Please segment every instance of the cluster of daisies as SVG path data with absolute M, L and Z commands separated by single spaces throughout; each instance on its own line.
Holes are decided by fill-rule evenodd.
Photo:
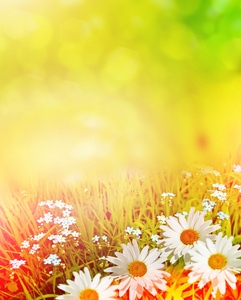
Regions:
M 108 262 L 104 271 L 110 275 L 102 277 L 99 273 L 92 279 L 89 269 L 85 267 L 83 271 L 73 273 L 74 280 L 67 280 L 67 284 L 59 284 L 59 288 L 67 293 L 56 298 L 60 300 L 74 299 L 89 300 L 103 300 L 116 299 L 127 293 L 130 300 L 140 299 L 145 291 L 155 296 L 162 291 L 167 291 L 167 283 L 166 278 L 172 275 L 165 270 L 166 262 L 173 264 L 180 259 L 185 263 L 184 268 L 189 271 L 189 283 L 198 282 L 199 289 L 203 287 L 210 281 L 213 287 L 212 294 L 215 299 L 218 290 L 223 295 L 228 284 L 232 289 L 236 288 L 236 274 L 241 272 L 241 252 L 238 245 L 232 245 L 233 237 L 229 238 L 220 233 L 214 234 L 221 229 L 220 225 L 211 225 L 211 220 L 205 221 L 204 218 L 207 213 L 216 212 L 219 220 L 229 220 L 229 215 L 218 209 L 227 204 L 229 196 L 226 192 L 226 185 L 219 183 L 213 183 L 211 188 L 202 202 L 203 212 L 196 211 L 192 207 L 189 212 L 177 213 L 173 216 L 167 217 L 162 214 L 157 219 L 162 230 L 161 235 L 153 234 L 149 237 L 158 247 L 150 250 L 148 245 L 141 250 L 138 245 L 138 241 L 142 236 L 142 232 L 139 228 L 127 227 L 124 235 L 132 240 L 129 244 L 122 244 L 122 252 L 115 252 L 115 257 L 109 256 L 103 256 L 98 259 Z M 65 266 L 57 254 L 65 242 L 79 237 L 80 233 L 73 230 L 71 226 L 77 223 L 71 213 L 73 206 L 60 201 L 47 200 L 39 203 L 43 210 L 42 216 L 37 220 L 39 233 L 22 242 L 20 256 L 39 254 L 42 245 L 48 243 L 54 250 L 51 254 L 37 255 L 38 261 L 42 260 L 44 265 Z M 168 203 L 171 207 L 173 199 L 176 195 L 172 193 L 161 193 L 161 203 Z M 27 264 L 24 259 L 9 260 L 13 270 Z M 220 177 L 220 173 L 210 167 L 200 168 L 199 173 L 205 174 L 209 173 Z M 94 235 L 92 242 L 98 244 L 102 242 L 110 244 L 106 235 L 100 236 Z M 233 172 L 241 172 L 241 166 L 235 164 Z M 184 171 L 183 175 L 187 178 L 193 176 L 190 172 Z M 241 193 L 241 184 L 232 186 Z
M 115 257 L 107 256 L 106 260 L 113 265 L 103 271 L 111 274 L 102 278 L 98 273 L 92 280 L 89 270 L 86 268 L 78 273 L 74 272 L 75 279 L 67 281 L 68 285 L 60 284 L 59 288 L 68 293 L 57 297 L 58 300 L 77 299 L 85 300 L 89 299 L 94 300 L 105 300 L 114 299 L 128 293 L 130 300 L 140 299 L 145 290 L 154 296 L 159 292 L 167 289 L 165 277 L 171 276 L 169 272 L 165 272 L 165 263 L 168 259 L 173 265 L 178 259 L 183 258 L 185 265 L 184 269 L 189 270 L 189 283 L 199 282 L 198 285 L 201 289 L 206 283 L 211 282 L 213 287 L 212 294 L 215 299 L 218 289 L 222 295 L 225 294 L 227 284 L 234 289 L 236 288 L 236 278 L 235 273 L 241 272 L 241 250 L 238 250 L 239 245 L 232 245 L 233 237 L 228 238 L 220 232 L 215 236 L 214 232 L 220 229 L 220 225 L 211 225 L 211 220 L 205 221 L 204 219 L 206 212 L 201 212 L 197 211 L 192 207 L 189 212 L 187 218 L 182 214 L 175 217 L 170 216 L 165 219 L 167 225 L 161 225 L 162 233 L 162 238 L 156 243 L 162 247 L 149 250 L 149 245 L 140 250 L 136 239 L 126 245 L 122 244 L 122 252 L 115 252 Z

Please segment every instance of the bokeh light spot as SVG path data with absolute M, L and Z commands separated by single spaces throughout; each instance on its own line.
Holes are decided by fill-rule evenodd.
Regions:
M 124 80 L 129 80 L 133 78 L 136 74 L 138 70 L 140 65 L 137 52 L 134 51 L 123 47 L 124 48 L 119 48 L 112 53 L 109 57 L 106 68 L 109 73 L 116 79 L 121 81 Z
M 71 6 L 80 4 L 85 1 L 83 0 L 59 0 L 60 4 L 62 4 L 64 6 Z
M 6 40 L 2 37 L 0 37 L 0 51 L 4 51 L 6 48 Z
M 241 39 L 235 38 L 234 38 L 227 42 L 224 46 L 223 46 L 221 54 L 222 60 L 226 67 L 231 70 L 240 70 L 241 68 Z M 232 53 L 231 55 L 229 54 Z
M 200 4 L 200 0 L 191 0 L 193 1 L 186 0 L 178 1 L 180 0 L 175 0 L 175 8 L 178 14 L 187 15 L 193 14 L 198 8 Z
M 197 41 L 194 34 L 184 25 L 180 23 L 173 23 L 171 24 L 166 29 L 166 30 L 163 34 L 160 41 L 160 47 L 163 52 L 164 53 L 169 57 L 176 60 L 189 59 L 192 57 L 193 53 L 197 47 L 198 46 Z
M 83 62 L 83 58 L 81 54 L 82 50 L 81 47 L 75 44 L 67 43 L 66 44 L 62 45 L 59 50 L 58 52 L 58 56 L 60 63 L 61 63 L 65 66 L 72 69 L 77 69 L 82 66 Z
M 59 25 L 58 32 L 59 32 L 58 37 L 59 41 L 63 43 L 74 43 L 79 44 L 89 37 L 91 33 L 91 28 L 88 23 L 82 20 L 75 18 L 68 18 L 68 19 L 64 21 Z
M 33 50 L 36 49 L 42 49 L 44 48 L 50 43 L 53 36 L 53 29 L 51 23 L 49 19 L 44 17 L 40 15 L 36 15 L 35 14 L 34 19 L 37 25 L 37 27 L 33 34 L 30 35 L 27 42 L 25 42 L 25 45 L 29 45 Z
M 105 27 L 105 23 L 104 20 L 102 16 L 94 15 L 96 16 L 92 16 L 89 21 L 90 24 L 92 28 L 101 30 L 102 29 Z
M 31 68 L 29 69 L 40 67 L 45 61 L 47 54 L 45 49 L 31 49 L 33 53 L 33 55 L 29 56 L 29 53 L 30 51 L 28 47 L 21 46 L 17 49 L 16 53 L 16 57 L 19 63 L 26 67 Z
M 230 1 L 228 0 L 215 0 L 217 1 L 213 1 L 211 6 L 208 11 L 209 15 L 217 15 L 223 12 L 228 5 L 229 5 Z
M 37 27 L 37 25 L 32 14 L 26 11 L 20 10 L 16 10 L 14 11 L 8 15 L 6 17 L 4 24 L 5 31 L 11 38 L 16 39 L 20 39 L 26 37 L 34 31 Z
M 164 8 L 167 9 L 173 8 L 174 5 L 173 0 L 152 0 L 152 2 L 159 6 Z

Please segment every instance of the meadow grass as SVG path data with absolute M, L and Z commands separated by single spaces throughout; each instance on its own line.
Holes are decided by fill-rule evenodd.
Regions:
M 131 171 L 123 172 L 116 176 L 97 176 L 89 177 L 79 183 L 66 186 L 57 181 L 47 182 L 41 179 L 37 184 L 17 188 L 11 191 L 12 195 L 0 205 L 0 253 L 1 267 L 0 274 L 0 293 L 1 299 L 25 299 L 29 300 L 52 299 L 63 293 L 56 287 L 60 283 L 65 283 L 67 279 L 71 279 L 73 271 L 82 270 L 86 265 L 91 271 L 92 275 L 99 273 L 106 275 L 103 271 L 109 264 L 102 256 L 113 255 L 115 251 L 121 251 L 121 243 L 126 243 L 137 236 L 140 249 L 147 245 L 152 249 L 158 245 L 151 239 L 152 235 L 161 235 L 159 216 L 172 216 L 177 213 L 188 212 L 192 206 L 201 212 L 204 208 L 202 201 L 207 198 L 217 203 L 211 212 L 207 212 L 206 219 L 210 219 L 217 224 L 221 224 L 221 231 L 229 236 L 234 236 L 234 244 L 241 243 L 240 197 L 241 193 L 233 186 L 241 184 L 241 174 L 233 171 L 234 161 L 228 161 L 225 165 L 221 164 L 214 169 L 203 166 L 192 166 L 189 170 L 191 175 L 180 172 L 155 171 L 151 172 Z M 59 225 L 52 222 L 41 226 L 37 221 L 50 211 L 55 217 L 61 213 L 60 209 L 52 209 L 45 205 L 38 205 L 44 200 L 61 200 L 65 203 L 73 206 L 71 213 L 77 223 L 71 224 L 71 230 L 80 233 L 78 237 L 66 236 L 66 242 L 53 244 L 46 238 L 51 234 L 57 234 Z M 166 266 L 170 272 L 175 272 L 179 273 L 169 280 L 169 286 L 164 298 L 160 295 L 158 299 L 172 299 L 172 297 L 179 299 L 211 299 L 208 285 L 202 292 L 203 298 L 193 298 L 198 289 L 196 285 L 187 283 L 187 273 L 183 271 L 183 263 L 181 259 L 173 265 L 167 262 Z M 224 184 L 227 188 L 227 201 L 221 201 L 210 195 L 214 183 Z M 35 253 L 30 254 L 28 249 L 21 248 L 22 242 L 28 240 L 32 243 L 38 243 L 40 248 Z M 44 264 L 44 260 L 51 254 L 57 254 L 62 262 L 57 265 Z M 27 262 L 16 269 L 12 269 L 9 261 L 14 259 L 24 260 Z M 140 235 L 129 234 L 125 231 L 128 226 L 141 231 Z M 45 231 L 45 236 L 38 241 L 31 241 L 31 237 Z M 230 216 L 228 220 L 222 220 L 217 216 L 219 211 L 226 213 Z M 167 192 L 175 194 L 175 196 L 162 195 Z M 99 241 L 92 241 L 95 236 L 99 237 Z M 189 290 L 184 290 L 191 286 Z M 103 240 L 104 235 L 107 239 Z

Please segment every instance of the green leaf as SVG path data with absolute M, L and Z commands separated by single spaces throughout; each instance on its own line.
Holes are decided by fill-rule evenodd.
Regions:
M 33 300 L 33 299 L 29 293 L 26 287 L 20 277 L 19 275 L 18 277 L 20 282 L 23 288 L 25 296 L 26 296 L 26 300 Z
M 241 235 L 236 235 L 238 236 L 234 237 L 233 242 L 233 244 L 240 244 L 241 242 Z

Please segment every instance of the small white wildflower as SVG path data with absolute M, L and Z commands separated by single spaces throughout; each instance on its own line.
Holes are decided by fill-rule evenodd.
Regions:
M 39 244 L 35 244 L 32 246 L 32 250 L 36 251 L 36 250 L 40 249 L 40 248 Z
M 226 189 L 226 186 L 223 184 L 216 183 L 211 186 L 216 187 L 221 191 Z
M 46 203 L 46 205 L 50 206 L 48 205 L 53 205 L 53 200 L 47 200 Z
M 26 248 L 30 247 L 29 241 L 26 240 L 22 242 L 22 244 L 21 248 Z
M 102 241 L 103 239 L 106 243 L 107 241 L 107 236 L 103 235 L 102 237 Z
M 46 213 L 48 214 L 44 214 L 44 219 L 46 223 L 48 223 L 52 222 L 53 216 L 51 213 Z
M 79 233 L 75 231 L 72 232 L 73 237 L 78 237 L 80 233 Z
M 55 235 L 51 235 L 47 238 L 50 240 L 51 240 L 55 239 Z
M 69 216 L 71 213 L 71 211 L 66 209 L 66 210 L 63 211 L 63 217 L 69 217 Z
M 63 209 L 65 207 L 65 203 L 62 202 L 62 200 L 56 200 L 55 202 L 55 206 L 61 209 Z
M 92 237 L 92 241 L 95 242 L 97 242 L 98 241 L 100 237 L 96 235 L 94 236 L 96 237 Z
M 63 218 L 60 218 L 58 215 L 55 219 L 54 217 L 54 224 L 61 224 L 63 220 Z
M 166 224 L 166 217 L 163 215 L 159 216 L 157 216 L 158 221 L 162 224 Z
M 234 166 L 233 171 L 236 172 L 241 172 L 241 166 L 239 165 L 234 164 Z
M 43 223 L 44 222 L 44 218 L 40 217 L 42 218 L 40 218 L 36 221 L 39 223 Z
M 190 177 L 193 175 L 191 173 L 185 170 L 183 170 L 182 173 L 186 178 Z

